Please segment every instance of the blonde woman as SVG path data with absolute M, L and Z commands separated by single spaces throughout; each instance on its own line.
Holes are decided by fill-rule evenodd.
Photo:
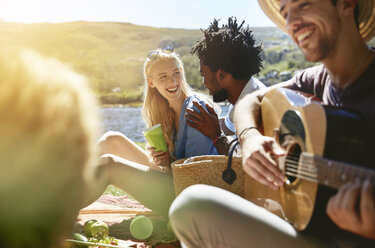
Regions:
M 108 132 L 100 139 L 99 144 L 102 156 L 102 164 L 109 169 L 109 183 L 119 186 L 148 207 L 166 216 L 170 204 L 174 198 L 172 178 L 170 172 L 163 170 L 164 165 L 170 166 L 171 160 L 200 155 L 218 154 L 210 138 L 204 135 L 196 129 L 187 125 L 185 109 L 190 108 L 197 109 L 192 102 L 197 102 L 202 106 L 206 106 L 207 100 L 194 92 L 186 82 L 183 65 L 181 60 L 170 46 L 163 49 L 152 50 L 146 59 L 144 66 L 145 90 L 142 114 L 148 128 L 156 124 L 161 124 L 168 148 L 168 152 L 155 151 L 153 147 L 148 148 L 148 153 L 125 136 L 117 132 Z

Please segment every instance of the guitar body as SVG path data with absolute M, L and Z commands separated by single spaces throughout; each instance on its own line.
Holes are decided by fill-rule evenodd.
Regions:
M 352 143 L 358 145 L 356 151 L 362 149 L 363 144 L 358 144 L 358 137 L 362 135 L 346 136 L 345 133 L 339 135 L 334 131 L 338 124 L 343 127 L 344 131 L 353 128 L 346 124 L 357 125 L 359 120 L 356 116 L 348 115 L 346 111 L 339 113 L 321 105 L 317 102 L 301 94 L 291 90 L 280 88 L 268 92 L 263 99 L 261 105 L 264 135 L 274 137 L 286 151 L 286 156 L 278 159 L 279 168 L 285 171 L 293 171 L 297 175 L 302 170 L 299 165 L 299 158 L 301 153 L 307 153 L 322 157 L 331 157 L 338 156 L 335 147 L 341 139 L 350 141 L 343 148 L 346 157 L 352 157 L 347 152 L 352 149 Z M 288 176 L 288 183 L 281 187 L 278 191 L 274 191 L 256 181 L 249 176 L 245 176 L 245 198 L 275 214 L 289 222 L 298 230 L 303 230 L 307 228 L 314 213 L 314 211 L 324 215 L 327 200 L 335 191 L 323 189 L 324 191 L 331 192 L 322 194 L 322 201 L 318 198 L 321 188 L 318 183 L 313 180 L 305 180 L 299 176 Z M 339 123 L 335 123 L 336 115 L 339 122 L 343 121 L 347 124 Z M 317 200 L 320 204 L 319 211 L 316 207 Z M 292 164 L 292 168 L 286 168 L 287 164 Z M 305 171 L 308 178 L 310 174 Z M 348 119 L 354 120 L 347 122 Z M 357 155 L 354 157 L 361 157 Z

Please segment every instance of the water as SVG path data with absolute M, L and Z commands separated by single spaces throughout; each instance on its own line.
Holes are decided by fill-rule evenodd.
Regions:
M 103 124 L 104 131 L 118 131 L 122 133 L 128 137 L 132 140 L 138 142 L 146 142 L 142 132 L 146 127 L 141 116 L 141 108 L 129 107 L 111 107 L 109 108 L 102 108 Z M 221 116 L 226 115 L 228 109 L 228 105 L 222 105 L 221 108 L 222 109 Z
M 146 127 L 144 122 L 141 116 L 141 108 L 127 107 L 118 107 L 112 108 L 103 108 L 102 111 L 104 130 L 107 131 L 118 131 L 122 133 L 128 137 L 132 140 L 138 142 L 146 142 L 142 132 Z

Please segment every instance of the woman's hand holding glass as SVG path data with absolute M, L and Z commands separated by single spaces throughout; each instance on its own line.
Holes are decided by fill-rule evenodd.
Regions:
M 165 151 L 155 151 L 157 150 L 153 147 L 148 147 L 147 149 L 149 152 L 151 157 L 151 161 L 153 161 L 156 165 L 160 166 L 167 167 L 170 165 L 170 156 L 168 151 L 164 152 Z

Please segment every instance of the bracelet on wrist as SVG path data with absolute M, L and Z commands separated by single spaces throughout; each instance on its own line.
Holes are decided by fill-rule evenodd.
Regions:
M 215 137 L 216 138 L 212 140 L 212 142 L 215 146 L 215 144 L 219 138 L 220 138 L 222 134 L 219 134 L 219 135 Z
M 213 139 L 212 143 L 213 141 L 213 145 L 215 145 L 215 144 L 220 136 L 221 136 L 221 134 L 217 136 Z
M 220 134 L 220 135 L 216 137 L 213 141 L 213 143 L 214 145 L 221 140 L 225 139 L 226 141 L 227 138 L 228 137 L 222 134 Z
M 248 127 L 242 130 L 238 136 L 238 140 L 240 144 L 241 142 L 242 136 L 246 134 L 244 133 L 246 133 L 252 129 L 257 129 L 257 127 L 255 127 L 251 126 L 253 127 Z

